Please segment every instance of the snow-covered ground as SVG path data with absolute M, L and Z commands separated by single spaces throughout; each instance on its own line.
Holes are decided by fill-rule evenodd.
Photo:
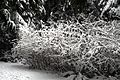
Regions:
M 0 62 L 0 80 L 73 80 L 74 75 L 67 78 L 62 77 L 59 75 L 55 73 L 51 72 L 38 70 L 30 69 L 26 66 L 16 63 L 8 63 Z M 98 79 L 94 78 L 95 79 L 83 79 L 86 80 L 119 80 L 115 78 L 104 79 L 106 78 L 103 77 L 99 77 Z M 78 77 L 77 80 L 84 80 L 82 79 Z
M 67 80 L 65 78 L 61 77 L 60 78 L 57 74 L 44 71 L 36 70 L 29 69 L 29 68 L 24 66 L 20 64 L 12 63 L 8 63 L 0 62 L 0 80 Z

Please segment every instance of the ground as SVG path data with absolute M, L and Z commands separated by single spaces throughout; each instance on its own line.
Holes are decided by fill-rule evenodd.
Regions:
M 53 72 L 38 70 L 30 69 L 29 67 L 21 64 L 15 63 L 8 63 L 0 62 L 0 80 L 73 80 L 74 75 L 67 78 L 62 77 L 59 75 Z M 106 79 L 102 77 L 97 78 L 99 79 L 93 78 L 95 79 L 84 79 L 87 80 L 116 80 L 118 79 L 112 78 Z M 79 77 L 75 80 L 81 80 L 83 80 L 79 78 Z
M 12 63 L 8 63 L 0 62 L 0 80 L 66 80 L 62 77 L 59 77 L 57 74 L 48 72 L 47 71 L 43 71 L 30 69 L 26 66 L 24 66 L 20 64 Z

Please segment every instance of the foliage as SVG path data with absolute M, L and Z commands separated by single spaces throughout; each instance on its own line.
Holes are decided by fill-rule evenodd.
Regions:
M 119 7 L 117 8 L 112 8 L 115 6 L 102 5 L 98 5 L 99 1 L 97 0 L 89 0 L 91 1 L 85 0 L 86 1 L 80 0 L 45 0 L 47 1 L 39 0 L 3 0 L 5 1 L 0 0 L 0 4 L 5 6 L 0 6 L 0 9 L 7 10 L 11 16 L 7 15 L 9 16 L 9 20 L 5 18 L 4 13 L 1 17 L 1 22 L 3 23 L 7 21 L 15 23 L 16 27 L 13 27 L 8 30 L 7 27 L 1 26 L 1 32 L 2 37 L 1 41 L 2 43 L 2 40 L 10 46 L 12 46 L 9 50 L 13 47 L 12 52 L 13 50 L 12 57 L 13 57 L 20 62 L 28 65 L 33 68 L 58 71 L 60 72 L 73 71 L 74 76 L 75 74 L 74 80 L 80 75 L 82 75 L 86 77 L 87 78 L 93 78 L 97 76 L 103 76 L 108 78 L 111 77 L 115 77 L 119 79 L 120 72 L 119 55 L 120 57 L 119 50 L 120 45 L 119 24 L 120 24 L 119 20 L 114 20 L 106 22 L 106 21 L 100 19 L 103 15 L 109 7 L 111 13 L 113 12 L 115 13 L 111 16 L 115 15 L 115 16 L 119 14 Z M 12 36 L 15 35 L 19 36 L 19 41 L 17 41 L 17 45 L 14 48 L 13 44 L 9 44 L 13 41 L 12 40 L 16 39 L 16 36 Z M 11 33 L 13 34 L 9 34 L 9 30 L 12 31 L 10 30 L 14 29 Z M 6 20 L 2 22 L 2 17 Z M 20 29 L 19 30 L 19 31 L 15 29 L 16 28 Z M 102 15 L 100 18 L 100 14 L 102 14 Z M 45 25 L 48 23 L 50 25 Z M 108 6 L 106 9 L 105 6 Z M 101 10 L 100 8 L 102 8 L 102 12 Z M 107 3 L 109 2 L 104 2 Z M 4 24 L 7 25 L 9 24 Z M 37 29 L 39 30 L 34 30 Z M 15 38 L 10 38 L 13 37 Z
M 76 76 L 80 73 L 88 78 L 93 78 L 96 76 L 101 76 L 110 77 L 110 76 L 114 77 L 118 77 L 119 74 L 120 76 L 119 69 L 119 38 L 115 37 L 115 35 L 116 35 L 120 36 L 114 32 L 119 29 L 118 22 L 118 21 L 107 22 L 100 20 L 102 21 L 98 21 L 91 23 L 90 24 L 87 20 L 82 24 L 72 21 L 59 20 L 57 23 L 53 21 L 50 21 L 51 26 L 44 26 L 43 29 L 27 34 L 23 34 L 23 35 L 17 46 L 15 47 L 15 51 L 16 51 L 18 55 L 23 56 L 21 57 L 27 61 L 25 63 L 30 65 L 34 68 L 45 69 L 50 70 L 61 71 L 59 72 L 73 71 Z
M 6 59 L 8 57 L 5 57 L 11 55 L 11 48 L 13 48 L 17 43 L 18 38 L 19 40 L 18 35 L 18 29 L 15 24 L 10 18 L 10 14 L 8 10 L 6 9 L 5 9 L 1 10 L 0 14 L 1 12 L 1 17 L 2 17 L 1 21 L 5 21 L 0 25 L 1 26 L 0 29 L 0 45 L 1 43 L 0 49 L 0 53 L 1 51 L 0 56 L 1 61 L 2 59 Z M 6 61 L 8 60 L 4 60 L 2 61 Z

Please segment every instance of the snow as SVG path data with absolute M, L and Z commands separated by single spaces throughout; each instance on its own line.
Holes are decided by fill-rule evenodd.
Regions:
M 12 63 L 8 63 L 0 62 L 0 80 L 65 80 L 65 78 L 61 77 L 58 75 L 57 74 L 45 71 L 35 70 L 30 69 L 26 66 L 24 66 L 20 64 Z
M 74 75 L 73 75 L 67 78 L 61 77 L 62 75 L 61 76 L 53 72 L 46 71 L 40 70 L 29 69 L 28 66 L 25 66 L 21 64 L 15 63 L 8 63 L 0 62 L 0 80 L 74 80 L 72 79 L 76 76 Z M 108 79 L 105 79 L 105 77 L 100 76 L 92 79 L 82 79 L 85 80 L 119 80 L 113 77 L 112 79 L 112 77 Z M 80 75 L 76 80 L 82 80 Z M 69 71 L 68 73 L 70 73 Z

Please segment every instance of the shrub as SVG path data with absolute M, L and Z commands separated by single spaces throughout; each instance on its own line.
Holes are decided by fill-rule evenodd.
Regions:
M 60 71 L 60 72 L 73 71 L 74 74 L 77 75 L 80 73 L 88 78 L 93 78 L 96 76 L 103 76 L 108 77 L 110 76 L 117 77 L 117 75 L 120 75 L 119 68 L 119 57 L 116 56 L 119 56 L 119 44 L 113 39 L 114 35 L 107 34 L 109 31 L 104 28 L 106 27 L 105 25 L 109 26 L 106 22 L 102 21 L 97 21 L 92 23 L 88 23 L 88 24 L 83 23 L 84 27 L 80 24 L 76 22 L 70 22 L 58 21 L 58 23 L 52 22 L 53 21 L 50 22 L 51 26 L 44 26 L 43 24 L 43 29 L 42 29 L 38 31 L 34 31 L 27 34 L 21 32 L 22 36 L 18 44 L 14 49 L 17 53 L 22 59 L 25 59 L 25 63 L 29 65 L 34 68 L 49 70 Z M 81 30 L 77 32 L 76 29 L 80 29 Z M 111 23 L 110 26 L 114 27 Z M 103 25 L 99 25 L 99 24 L 103 24 Z M 111 30 L 112 28 L 108 29 Z M 56 26 L 58 27 L 53 27 Z

